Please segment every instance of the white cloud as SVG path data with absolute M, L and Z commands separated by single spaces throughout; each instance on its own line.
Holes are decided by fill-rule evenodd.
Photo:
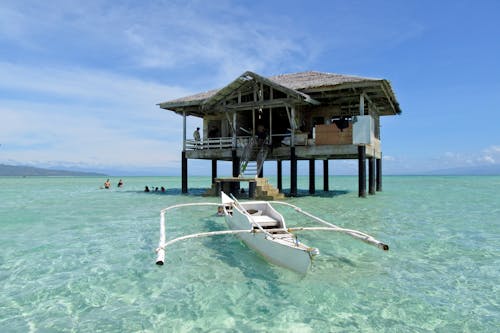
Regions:
M 89 164 L 116 165 L 164 165 L 178 159 L 180 142 L 182 135 L 180 127 L 181 117 L 161 109 L 155 104 L 166 99 L 187 95 L 191 92 L 178 87 L 171 87 L 105 72 L 76 69 L 24 67 L 6 63 L 0 63 L 0 70 L 4 75 L 0 76 L 0 87 L 11 96 L 1 98 L 0 115 L 0 142 L 2 146 L 0 152 L 0 161 L 16 161 L 23 164 L 32 161 L 76 161 Z
M 493 145 L 483 150 L 484 153 L 488 154 L 492 153 L 493 154 L 500 154 L 500 145 Z
M 166 99 L 182 96 L 191 93 L 185 89 L 178 87 L 167 86 L 127 76 L 97 70 L 78 68 L 22 66 L 11 63 L 0 62 L 0 88 L 13 92 L 22 92 L 28 99 L 34 94 L 43 95 L 52 100 L 58 100 L 65 99 L 91 102 L 97 106 L 107 103 L 125 105 L 134 107 L 147 105 L 160 102 Z
M 191 1 L 145 2 L 125 5 L 98 1 L 68 3 L 55 1 L 31 6 L 15 3 L 3 9 L 7 20 L 4 31 L 5 37 L 30 49 L 60 57 L 69 52 L 100 52 L 104 58 L 111 57 L 128 66 L 173 70 L 192 69 L 199 66 L 211 68 L 210 76 L 225 83 L 245 70 L 273 70 L 285 62 L 305 64 L 315 53 L 318 43 L 314 43 L 314 35 L 306 35 L 296 22 L 283 15 L 254 15 L 253 11 L 236 2 L 228 1 L 209 2 Z M 55 46 L 64 48 L 51 50 Z M 47 45 L 47 40 L 51 40 L 52 44 Z
M 483 163 L 483 162 L 487 164 L 495 164 L 496 162 L 494 158 L 492 156 L 488 155 L 486 155 L 479 157 L 478 160 L 479 163 Z

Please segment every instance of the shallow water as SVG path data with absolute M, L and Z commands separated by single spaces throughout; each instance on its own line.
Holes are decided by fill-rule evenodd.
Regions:
M 160 267 L 154 264 L 159 235 L 159 210 L 174 203 L 218 201 L 200 195 L 210 182 L 209 177 L 190 177 L 190 195 L 180 195 L 180 179 L 175 177 L 128 177 L 122 190 L 114 188 L 119 179 L 112 179 L 112 190 L 98 189 L 105 179 L 81 177 L 0 178 L 0 322 L 1 332 L 137 332 L 259 332 L 263 331 L 284 332 L 496 332 L 500 326 L 499 288 L 500 284 L 500 177 L 393 177 L 385 176 L 383 191 L 364 199 L 357 198 L 357 177 L 331 177 L 330 184 L 331 192 L 307 196 L 308 177 L 299 177 L 300 197 L 286 200 L 324 219 L 345 227 L 362 230 L 389 244 L 390 252 L 384 252 L 343 235 L 315 232 L 298 234 L 301 241 L 322 251 L 306 276 L 302 276 L 269 264 L 242 244 L 233 236 L 219 236 L 178 243 L 168 250 L 166 264 Z M 171 212 L 167 217 L 167 239 L 188 233 L 225 229 L 224 221 L 202 207 Z M 314 225 L 288 208 L 279 206 L 289 226 Z M 145 185 L 168 187 L 165 194 L 141 192 Z M 318 176 L 316 188 L 321 190 L 322 180 Z

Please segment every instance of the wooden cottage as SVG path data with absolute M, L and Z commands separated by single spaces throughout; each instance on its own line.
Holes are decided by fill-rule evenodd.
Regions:
M 366 163 L 368 159 L 368 192 L 372 194 L 381 189 L 381 164 L 380 117 L 399 114 L 401 110 L 388 80 L 317 72 L 305 72 L 266 77 L 247 71 L 223 88 L 165 102 L 158 104 L 161 108 L 175 112 L 183 117 L 182 178 L 182 192 L 187 193 L 187 160 L 192 159 L 212 159 L 212 180 L 214 189 L 218 189 L 226 183 L 231 183 L 230 190 L 236 193 L 242 181 L 249 181 L 250 197 L 267 197 L 270 190 L 262 179 L 264 161 L 277 161 L 277 188 L 282 192 L 282 160 L 290 161 L 290 196 L 297 195 L 297 160 L 309 160 L 310 194 L 315 192 L 315 160 L 323 160 L 324 190 L 328 192 L 328 159 L 358 159 L 359 196 L 366 197 Z M 186 116 L 203 118 L 203 134 L 199 141 L 189 138 L 186 130 Z M 217 160 L 232 161 L 232 177 L 217 178 Z

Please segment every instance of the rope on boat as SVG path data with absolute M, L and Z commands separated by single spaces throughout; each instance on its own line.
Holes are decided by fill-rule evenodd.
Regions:
M 294 208 L 298 212 L 303 214 L 318 222 L 327 226 L 328 227 L 303 227 L 289 228 L 288 231 L 313 230 L 317 230 L 334 231 L 344 233 L 349 235 L 354 238 L 358 239 L 366 243 L 377 247 L 385 251 L 389 251 L 389 246 L 386 244 L 379 241 L 373 237 L 367 234 L 357 230 L 344 228 L 338 226 L 328 222 L 312 214 L 307 212 L 296 206 L 289 203 L 277 201 L 272 201 L 270 202 L 288 206 Z

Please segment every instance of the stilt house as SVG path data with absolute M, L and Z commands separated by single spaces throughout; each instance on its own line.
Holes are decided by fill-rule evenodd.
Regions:
M 310 180 L 309 191 L 315 193 L 315 160 L 323 160 L 324 190 L 328 192 L 328 160 L 343 159 L 358 159 L 359 196 L 366 197 L 366 165 L 368 159 L 369 193 L 374 194 L 376 190 L 381 190 L 381 151 L 380 117 L 400 114 L 401 110 L 391 86 L 387 80 L 318 72 L 305 72 L 266 77 L 247 71 L 223 88 L 160 103 L 162 109 L 173 111 L 183 117 L 182 178 L 182 192 L 187 193 L 187 160 L 192 159 L 212 159 L 212 180 L 214 189 L 219 190 L 226 183 L 231 183 L 230 191 L 237 193 L 241 181 L 249 181 L 250 197 L 268 197 L 269 186 L 262 182 L 264 161 L 277 161 L 277 188 L 282 193 L 282 161 L 290 161 L 290 196 L 297 196 L 297 160 L 308 160 Z M 186 116 L 203 118 L 203 134 L 201 140 L 189 139 L 186 130 Z M 217 178 L 217 161 L 232 161 L 232 177 Z

